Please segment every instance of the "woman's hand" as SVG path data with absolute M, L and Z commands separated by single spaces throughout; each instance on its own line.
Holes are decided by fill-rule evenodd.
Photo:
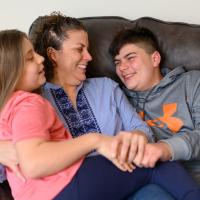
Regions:
M 11 141 L 0 141 L 0 163 L 5 166 L 9 168 L 23 181 L 25 181 L 25 179 L 21 173 L 19 169 L 18 164 L 19 164 L 18 159 L 15 148 Z
M 124 131 L 119 132 L 116 137 L 119 141 L 120 145 L 119 143 L 120 149 L 119 147 L 117 155 L 120 163 L 133 163 L 139 167 L 141 166 L 141 162 L 142 162 L 145 150 L 145 147 L 148 142 L 148 140 L 145 134 L 142 132 L 138 130 L 130 132 Z
M 111 137 L 113 136 L 100 135 L 100 141 L 97 149 L 96 149 L 98 153 L 99 153 L 108 159 L 117 167 L 121 170 L 123 171 L 127 171 L 132 172 L 135 167 L 132 163 L 124 162 L 120 162 L 118 159 L 118 155 L 121 144 L 121 138 L 115 137 L 117 136 Z

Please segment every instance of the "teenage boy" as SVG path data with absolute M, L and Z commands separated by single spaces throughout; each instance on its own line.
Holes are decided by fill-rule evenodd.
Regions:
M 150 167 L 154 167 L 157 161 L 177 160 L 181 160 L 195 180 L 200 184 L 200 71 L 191 71 L 187 72 L 183 67 L 176 67 L 174 70 L 170 71 L 165 68 L 163 68 L 161 73 L 161 53 L 156 38 L 152 32 L 145 28 L 122 30 L 114 39 L 110 47 L 110 52 L 113 58 L 116 68 L 116 72 L 124 85 L 124 90 L 130 101 L 137 111 L 152 129 L 158 142 L 154 144 L 147 144 L 145 153 L 141 162 L 135 164 L 139 166 Z

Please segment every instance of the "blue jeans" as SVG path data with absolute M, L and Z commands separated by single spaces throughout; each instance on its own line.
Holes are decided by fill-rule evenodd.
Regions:
M 142 188 L 137 192 L 133 195 L 128 198 L 127 200 L 174 200 L 176 199 L 172 197 L 169 193 L 164 190 L 159 186 L 154 184 L 150 184 Z

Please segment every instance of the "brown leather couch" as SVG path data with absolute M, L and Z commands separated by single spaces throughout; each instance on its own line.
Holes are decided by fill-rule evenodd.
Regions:
M 185 66 L 189 70 L 196 69 L 200 69 L 200 25 L 186 24 L 188 23 L 169 22 L 163 21 L 156 19 L 145 17 L 134 20 L 129 20 L 124 18 L 118 17 L 90 17 L 86 18 L 82 18 L 80 19 L 84 24 L 88 30 L 89 35 L 90 49 L 91 55 L 92 53 L 93 61 L 89 65 L 87 72 L 88 77 L 93 77 L 106 76 L 111 78 L 117 81 L 119 81 L 115 73 L 115 68 L 112 62 L 112 60 L 108 52 L 108 49 L 114 35 L 119 31 L 124 28 L 130 28 L 138 26 L 149 28 L 157 36 L 163 55 L 162 62 L 163 66 L 169 67 L 171 69 L 181 65 Z M 0 185 L 0 200 L 11 200 L 9 188 L 6 182 Z

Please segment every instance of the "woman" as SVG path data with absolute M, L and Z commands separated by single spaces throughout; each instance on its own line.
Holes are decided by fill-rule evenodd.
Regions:
M 117 84 L 113 81 L 107 78 L 100 78 L 86 79 L 86 70 L 88 62 L 92 59 L 88 51 L 88 36 L 84 26 L 75 18 L 66 17 L 58 13 L 55 13 L 49 16 L 39 17 L 32 25 L 30 29 L 29 36 L 34 46 L 35 50 L 45 58 L 44 64 L 47 81 L 43 88 L 43 96 L 50 101 L 57 111 L 66 128 L 72 133 L 73 137 L 92 132 L 97 132 L 108 135 L 118 135 L 124 139 L 122 155 L 120 157 L 122 163 L 128 154 L 129 147 L 131 148 L 129 161 L 139 165 L 144 150 L 145 144 L 149 141 L 153 141 L 153 136 L 148 126 L 142 121 L 128 101 Z

